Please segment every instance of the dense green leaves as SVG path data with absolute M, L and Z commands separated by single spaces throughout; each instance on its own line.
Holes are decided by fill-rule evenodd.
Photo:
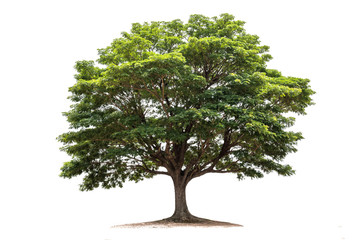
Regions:
M 311 95 L 315 93 L 310 88 L 308 79 L 282 76 L 278 70 L 267 69 L 266 64 L 272 57 L 267 53 L 270 47 L 261 45 L 258 36 L 247 34 L 243 27 L 245 22 L 234 20 L 233 15 L 223 14 L 218 17 L 210 18 L 200 15 L 192 15 L 187 23 L 177 20 L 166 22 L 137 23 L 133 24 L 130 32 L 125 32 L 109 46 L 99 50 L 99 58 L 97 64 L 93 61 L 78 61 L 75 66 L 77 82 L 69 90 L 73 104 L 68 112 L 64 113 L 70 125 L 70 131 L 59 136 L 58 140 L 64 144 L 63 148 L 73 159 L 63 165 L 61 176 L 68 178 L 82 174 L 84 178 L 81 190 L 90 190 L 99 186 L 106 188 L 121 186 L 126 180 L 137 181 L 159 174 L 164 174 L 173 177 L 182 175 L 186 182 L 210 172 L 221 173 L 229 172 L 237 174 L 239 179 L 246 177 L 258 178 L 272 171 L 285 176 L 295 173 L 290 166 L 282 163 L 287 154 L 296 151 L 295 145 L 302 137 L 301 133 L 292 132 L 287 129 L 294 124 L 294 119 L 285 113 L 305 114 L 305 108 L 312 104 Z

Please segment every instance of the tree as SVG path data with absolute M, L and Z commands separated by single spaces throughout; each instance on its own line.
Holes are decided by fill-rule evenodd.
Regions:
M 98 50 L 99 57 L 97 61 L 77 61 L 75 67 L 77 71 L 75 85 L 69 88 L 72 105 L 70 110 L 64 114 L 70 124 L 71 131 L 58 136 L 58 140 L 65 145 L 61 149 L 72 157 L 71 161 L 65 162 L 61 170 L 61 177 L 68 178 L 83 175 L 81 190 L 92 190 L 100 186 L 104 188 L 122 187 L 125 181 L 138 181 L 161 174 L 170 176 L 174 183 L 175 195 L 175 212 L 169 220 L 177 222 L 192 222 L 200 220 L 189 213 L 184 190 L 191 180 L 209 173 L 235 173 L 240 180 L 246 177 L 261 178 L 265 173 L 276 172 L 280 175 L 287 176 L 294 174 L 294 169 L 282 162 L 287 154 L 296 151 L 295 145 L 302 137 L 301 133 L 287 130 L 296 120 L 288 113 L 305 114 L 305 108 L 313 103 L 311 97 L 314 92 L 310 88 L 308 79 L 284 76 L 277 70 L 267 69 L 266 64 L 271 58 L 268 46 L 260 45 L 259 37 L 244 32 L 244 22 L 236 20 L 229 13 L 211 18 L 200 15 L 191 15 L 187 24 L 177 20 L 166 22 L 162 21 L 140 24 L 133 24 L 130 32 L 123 32 L 120 38 L 115 39 L 110 46 Z

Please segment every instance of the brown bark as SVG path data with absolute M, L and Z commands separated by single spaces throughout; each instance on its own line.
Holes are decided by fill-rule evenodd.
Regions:
M 193 223 L 198 222 L 202 219 L 196 217 L 191 214 L 188 208 L 186 198 L 186 187 L 189 181 L 187 181 L 185 175 L 184 177 L 181 173 L 174 176 L 172 177 L 174 186 L 175 198 L 175 209 L 173 215 L 169 218 L 167 220 L 172 222 L 183 223 Z
M 175 201 L 175 209 L 174 213 L 171 218 L 180 222 L 189 220 L 192 216 L 189 211 L 187 206 L 186 197 L 186 184 L 181 181 L 174 181 Z

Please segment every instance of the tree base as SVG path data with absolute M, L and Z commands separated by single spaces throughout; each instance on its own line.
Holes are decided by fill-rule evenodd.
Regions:
M 185 216 L 174 216 L 160 220 L 157 222 L 161 222 L 178 223 L 203 223 L 210 222 L 211 220 L 203 218 L 196 217 L 192 215 L 189 215 Z
M 130 224 L 120 225 L 113 226 L 113 228 L 137 228 L 141 227 L 160 228 L 184 227 L 243 227 L 241 226 L 243 225 L 226 222 L 210 220 L 208 219 L 196 217 L 195 216 L 179 218 L 174 216 L 160 220 L 148 222 Z

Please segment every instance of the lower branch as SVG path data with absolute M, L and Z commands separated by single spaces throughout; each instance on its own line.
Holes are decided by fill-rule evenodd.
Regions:
M 145 165 L 137 165 L 134 167 L 141 168 L 145 171 L 145 172 L 153 174 L 163 175 L 167 175 L 170 176 L 170 174 L 168 172 L 155 170 L 149 168 Z
M 236 173 L 240 171 L 241 170 L 214 170 L 210 171 L 210 173 Z

